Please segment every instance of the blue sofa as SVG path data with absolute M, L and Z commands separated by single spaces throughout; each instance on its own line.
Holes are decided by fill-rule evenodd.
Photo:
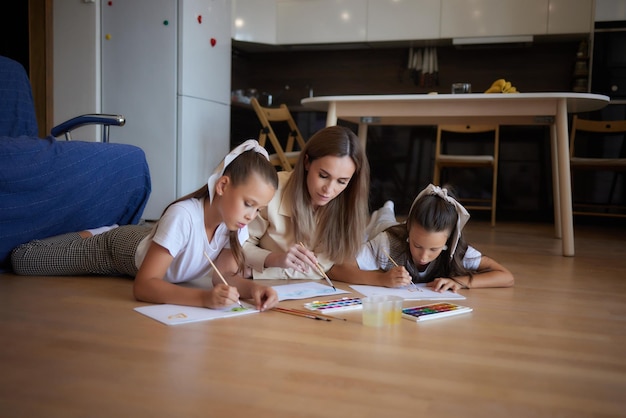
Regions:
M 52 135 L 42 139 L 38 137 L 30 84 L 23 67 L 16 62 L 0 55 L 0 271 L 10 270 L 9 256 L 12 249 L 22 243 L 63 233 L 114 224 L 135 224 L 139 222 L 151 190 L 150 175 L 144 151 L 135 146 L 123 144 L 83 141 L 59 141 Z

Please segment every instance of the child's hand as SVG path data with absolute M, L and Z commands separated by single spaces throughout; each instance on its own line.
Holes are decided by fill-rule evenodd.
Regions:
M 203 299 L 203 303 L 205 307 L 212 308 L 223 308 L 223 307 L 238 303 L 239 299 L 239 293 L 236 287 L 227 286 L 227 285 L 221 283 L 215 285 L 214 288 L 206 293 Z
M 397 266 L 399 267 L 394 267 L 385 273 L 385 281 L 384 286 L 389 287 L 401 287 L 406 286 L 410 284 L 412 280 L 410 275 L 406 269 L 402 266 Z
M 255 285 L 252 290 L 252 297 L 254 301 L 257 310 L 264 311 L 270 309 L 275 306 L 279 303 L 277 292 L 271 287 L 267 286 Z
M 443 292 L 449 290 L 455 293 L 459 290 L 463 288 L 459 283 L 449 278 L 437 278 L 426 285 L 434 289 L 432 290 L 439 292 Z

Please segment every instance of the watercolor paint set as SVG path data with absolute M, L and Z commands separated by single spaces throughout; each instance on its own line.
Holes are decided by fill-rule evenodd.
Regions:
M 472 308 L 445 302 L 431 304 L 404 308 L 403 307 L 402 312 L 403 318 L 415 321 L 421 321 L 440 318 L 450 316 L 472 312 Z
M 343 297 L 345 298 L 331 300 L 321 301 L 314 301 L 303 305 L 307 309 L 321 312 L 326 313 L 344 311 L 354 310 L 362 308 L 362 303 L 361 298 L 355 297 Z

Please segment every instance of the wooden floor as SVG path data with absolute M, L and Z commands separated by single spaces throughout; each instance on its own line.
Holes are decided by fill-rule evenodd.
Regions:
M 625 417 L 626 409 L 626 228 L 579 226 L 575 227 L 576 257 L 563 257 L 551 224 L 499 223 L 494 229 L 484 222 L 470 222 L 467 232 L 469 240 L 482 251 L 506 265 L 516 276 L 515 288 L 464 291 L 464 304 L 475 308 L 470 314 L 417 324 L 407 321 L 389 330 L 361 326 L 359 312 L 343 313 L 347 321 L 321 322 L 275 312 L 169 327 L 132 311 L 143 304 L 132 299 L 130 279 L 107 277 L 21 277 L 10 274 L 0 275 L 0 417 L 368 417 Z M 287 301 L 280 304 L 301 308 L 303 301 Z

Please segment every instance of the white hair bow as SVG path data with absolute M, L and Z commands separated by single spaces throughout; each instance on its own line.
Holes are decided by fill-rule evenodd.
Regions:
M 263 147 L 254 139 L 249 139 L 238 146 L 226 155 L 209 178 L 207 182 L 210 199 L 212 203 L 215 192 L 215 185 L 217 181 L 223 174 L 227 166 L 235 159 L 244 152 L 249 150 L 253 150 L 263 155 L 267 159 L 269 160 L 269 156 L 267 150 Z
M 447 189 L 431 184 L 429 184 L 426 188 L 419 193 L 413 202 L 409 212 L 410 214 L 417 201 L 422 197 L 426 195 L 437 195 L 454 206 L 458 216 L 457 218 L 456 231 L 453 231 L 454 237 L 450 254 L 450 258 L 452 258 L 455 252 L 461 236 L 461 231 L 468 221 L 470 217 L 470 215 L 466 209 L 456 200 L 452 197 L 448 195 Z

